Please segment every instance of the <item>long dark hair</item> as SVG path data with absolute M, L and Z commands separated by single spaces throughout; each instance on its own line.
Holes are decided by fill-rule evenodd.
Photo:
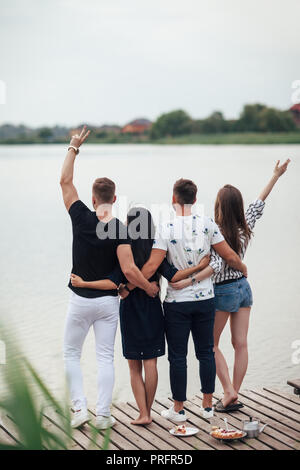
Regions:
M 222 188 L 218 192 L 215 204 L 215 220 L 219 227 L 225 239 L 232 249 L 239 255 L 241 254 L 241 243 L 240 236 L 242 235 L 245 239 L 246 245 L 252 236 L 252 232 L 247 223 L 245 218 L 243 198 L 241 193 L 238 189 L 231 185 L 227 184 Z
M 153 219 L 150 212 L 146 209 L 142 207 L 135 207 L 130 209 L 127 215 L 127 222 L 129 235 L 132 240 L 132 250 L 135 263 L 140 270 L 149 258 L 153 245 L 155 230 Z

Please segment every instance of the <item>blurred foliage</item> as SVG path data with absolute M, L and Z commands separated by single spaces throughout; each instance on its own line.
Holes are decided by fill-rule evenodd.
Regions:
M 4 418 L 16 430 L 12 433 L 18 441 L 14 444 L 10 445 L 0 442 L 0 450 L 66 450 L 71 448 L 73 430 L 70 424 L 70 412 L 67 399 L 63 405 L 56 400 L 27 359 L 23 356 L 16 343 L 0 328 L 1 338 L 6 343 L 6 364 L 1 366 L 1 377 L 4 381 L 5 390 L 0 398 L 0 426 Z M 94 426 L 89 425 L 91 448 L 96 446 L 98 431 Z M 107 431 L 104 436 L 104 441 L 102 445 L 102 450 L 108 449 L 111 433 Z M 55 416 L 55 425 L 48 420 L 45 415 L 51 419 Z

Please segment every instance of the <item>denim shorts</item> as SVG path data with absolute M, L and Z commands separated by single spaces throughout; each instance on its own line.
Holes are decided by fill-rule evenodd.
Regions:
M 214 286 L 215 300 L 216 310 L 218 310 L 232 313 L 237 312 L 240 308 L 251 307 L 253 303 L 253 300 L 251 288 L 246 278 L 242 278 L 234 282 Z

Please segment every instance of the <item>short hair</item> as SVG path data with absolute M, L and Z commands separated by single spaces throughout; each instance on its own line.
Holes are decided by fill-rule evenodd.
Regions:
M 92 190 L 94 195 L 98 202 L 105 203 L 112 203 L 114 198 L 115 192 L 116 186 L 115 188 L 115 183 L 111 180 L 108 178 L 104 177 L 102 178 L 98 178 L 94 181 Z
M 175 182 L 173 189 L 174 195 L 176 196 L 177 202 L 181 205 L 189 204 L 193 204 L 195 202 L 197 193 L 197 187 L 195 183 L 193 181 L 186 179 L 182 178 Z

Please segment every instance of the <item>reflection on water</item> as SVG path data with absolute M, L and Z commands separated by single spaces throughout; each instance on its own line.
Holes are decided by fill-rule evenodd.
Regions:
M 76 184 L 81 198 L 89 205 L 91 198 L 91 186 L 95 177 L 108 176 L 116 181 L 118 196 L 126 196 L 128 204 L 141 203 L 146 205 L 170 203 L 173 182 L 180 177 L 192 178 L 199 186 L 198 201 L 202 203 L 206 214 L 213 214 L 214 197 L 222 184 L 232 183 L 242 190 L 246 204 L 254 199 L 271 175 L 273 165 L 276 160 L 291 157 L 293 161 L 288 173 L 278 184 L 267 203 L 263 218 L 258 222 L 254 239 L 246 257 L 249 271 L 249 279 L 254 292 L 254 305 L 252 310 L 249 339 L 250 361 L 245 387 L 268 385 L 284 386 L 287 378 L 300 375 L 300 366 L 291 364 L 292 342 L 300 338 L 299 306 L 300 302 L 298 267 L 300 263 L 299 242 L 299 180 L 300 146 L 113 146 L 88 145 L 83 149 L 76 163 Z M 0 146 L 1 242 L 0 248 L 1 270 L 0 294 L 1 298 L 1 317 L 8 322 L 21 341 L 24 349 L 52 390 L 60 393 L 64 385 L 62 354 L 62 336 L 69 293 L 66 286 L 71 265 L 71 224 L 62 203 L 59 184 L 60 169 L 65 152 L 65 146 Z M 96 394 L 96 366 L 93 336 L 91 332 L 84 348 L 82 362 L 87 394 L 92 403 Z M 131 398 L 127 365 L 121 354 L 120 336 L 118 332 L 116 346 L 116 378 L 115 397 L 120 400 Z M 191 342 L 189 357 L 189 395 L 195 394 L 199 388 L 198 366 Z M 161 397 L 169 392 L 167 357 L 159 359 L 160 376 L 158 393 Z M 233 357 L 228 328 L 222 341 L 222 347 L 231 365 Z

